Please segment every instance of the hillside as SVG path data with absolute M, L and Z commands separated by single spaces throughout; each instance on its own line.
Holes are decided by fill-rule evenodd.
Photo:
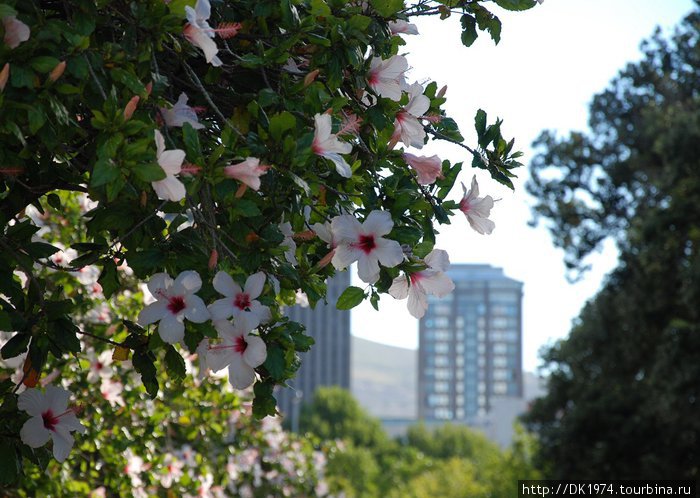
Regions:
M 417 381 L 417 351 L 408 349 L 390 346 L 352 336 L 351 376 L 351 390 L 362 406 L 368 410 L 372 415 L 382 418 L 415 418 L 417 413 L 416 385 Z

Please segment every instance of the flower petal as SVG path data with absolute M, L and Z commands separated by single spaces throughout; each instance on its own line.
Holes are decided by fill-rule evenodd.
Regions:
M 208 310 L 211 316 L 211 319 L 215 321 L 228 319 L 234 313 L 233 298 L 229 297 L 218 300 L 208 306 Z
M 236 352 L 231 348 L 222 348 L 220 349 L 209 349 L 206 354 L 206 363 L 210 370 L 217 372 L 228 366 L 233 362 L 235 357 L 240 357 L 240 354 Z
M 271 312 L 269 307 L 263 305 L 257 301 L 252 301 L 250 307 L 250 312 L 244 314 L 248 322 L 249 330 L 251 330 L 258 326 L 261 323 L 267 323 L 271 318 Z
M 161 292 L 165 291 L 171 287 L 173 283 L 172 278 L 168 274 L 164 273 L 155 273 L 151 278 L 147 284 L 147 287 L 150 293 L 157 299 L 158 299 Z
M 362 281 L 371 284 L 375 283 L 379 278 L 380 270 L 376 256 L 363 254 L 358 261 L 358 275 Z
M 19 395 L 17 405 L 19 409 L 25 411 L 30 415 L 34 417 L 41 417 L 42 413 L 49 408 L 48 401 L 43 393 L 39 389 L 33 388 L 28 388 Z
M 332 219 L 331 224 L 331 230 L 337 243 L 348 242 L 356 242 L 361 232 L 362 226 L 358 220 L 353 215 L 341 215 Z
M 53 442 L 53 454 L 57 461 L 62 462 L 66 460 L 74 444 L 74 439 L 67 428 L 61 427 L 59 424 L 51 435 Z
M 438 249 L 433 249 L 425 258 L 425 263 L 432 269 L 444 272 L 449 268 L 450 262 L 448 253 L 444 250 Z
M 390 295 L 396 299 L 401 300 L 407 298 L 409 289 L 408 283 L 408 279 L 404 276 L 399 276 L 394 279 L 392 284 L 388 291 Z
M 247 346 L 243 356 L 244 361 L 251 367 L 255 368 L 264 363 L 267 357 L 266 344 L 259 336 L 247 335 L 246 340 Z
M 229 274 L 223 271 L 218 271 L 213 280 L 213 285 L 216 290 L 221 294 L 227 297 L 233 297 L 242 292 L 241 288 L 233 279 Z
M 173 284 L 172 289 L 172 293 L 176 295 L 183 293 L 188 293 L 188 294 L 196 292 L 201 288 L 202 282 L 200 275 L 195 270 L 188 270 L 180 273 Z
M 331 129 L 332 125 L 331 116 L 327 114 L 323 113 L 324 114 L 315 114 L 314 119 L 315 125 L 314 140 L 323 141 L 331 135 Z
M 471 227 L 476 231 L 481 234 L 491 234 L 495 227 L 495 223 L 491 220 L 474 215 L 467 215 L 468 220 Z
M 158 329 L 158 333 L 163 341 L 169 344 L 174 344 L 180 342 L 184 337 L 184 332 L 185 328 L 184 323 L 171 313 L 167 313 L 160 321 Z
M 243 361 L 242 357 L 239 356 L 229 365 L 229 383 L 236 389 L 244 389 L 250 386 L 255 381 L 256 377 L 254 369 L 252 368 Z
M 254 274 L 249 276 L 246 281 L 243 292 L 247 293 L 250 299 L 256 299 L 261 293 L 263 289 L 266 279 L 266 275 L 262 272 L 258 272 Z
M 426 311 L 428 306 L 426 294 L 417 285 L 413 285 L 409 291 L 407 307 L 411 315 L 419 319 L 423 317 Z
M 60 387 L 49 385 L 46 389 L 45 397 L 49 409 L 56 415 L 63 413 L 67 410 L 70 392 Z
M 185 152 L 180 149 L 174 149 L 172 150 L 163 151 L 158 158 L 158 164 L 162 167 L 166 174 L 175 175 L 179 174 L 181 170 L 181 166 L 185 158 Z
M 23 443 L 32 448 L 37 448 L 46 444 L 52 435 L 49 430 L 45 428 L 41 415 L 37 416 L 33 416 L 24 423 L 20 431 L 20 437 Z
M 361 250 L 354 248 L 347 244 L 340 244 L 335 250 L 332 260 L 333 265 L 336 269 L 341 270 L 346 268 L 359 259 L 364 254 Z
M 362 229 L 363 233 L 372 234 L 376 236 L 382 236 L 391 232 L 394 224 L 392 220 L 391 215 L 388 211 L 373 210 L 367 217 L 362 225 Z
M 60 425 L 68 430 L 72 431 L 76 431 L 82 434 L 86 433 L 86 428 L 78 419 L 74 412 L 70 412 L 65 414 L 60 417 Z M 121 388 L 122 387 L 121 383 L 117 382 L 113 382 L 112 385 L 115 385 Z
M 156 322 L 162 319 L 165 315 L 169 313 L 167 308 L 168 302 L 164 300 L 160 300 L 152 303 L 143 308 L 139 314 L 137 319 L 137 323 L 142 326 L 145 326 Z
M 168 200 L 173 202 L 177 202 L 185 198 L 186 194 L 186 190 L 184 184 L 175 177 L 171 175 L 167 175 L 165 179 L 157 181 L 151 183 L 154 190 L 158 198 L 164 200 Z
M 455 287 L 455 284 L 447 274 L 440 271 L 433 272 L 429 270 L 430 274 L 421 280 L 420 283 L 425 292 L 440 297 L 444 297 L 453 291 Z
M 397 241 L 381 238 L 377 238 L 375 241 L 376 247 L 373 252 L 373 254 L 383 266 L 390 268 L 398 265 L 404 260 L 404 255 L 400 245 Z
M 154 133 L 157 150 L 157 157 L 159 158 L 165 150 L 165 143 L 164 138 L 162 134 L 159 130 L 155 130 Z
M 184 312 L 185 318 L 195 323 L 203 323 L 210 319 L 211 315 L 204 302 L 201 298 L 195 295 L 187 295 L 185 298 L 185 304 L 186 306 Z

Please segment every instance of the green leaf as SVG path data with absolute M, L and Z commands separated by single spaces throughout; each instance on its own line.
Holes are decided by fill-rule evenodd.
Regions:
M 99 159 L 95 164 L 92 173 L 90 186 L 95 187 L 104 185 L 114 181 L 118 177 L 120 176 L 120 169 L 111 159 Z
M 145 276 L 157 267 L 161 266 L 166 256 L 160 251 L 156 249 L 147 249 L 139 252 L 129 252 L 127 255 L 127 259 L 129 266 L 133 269 L 137 276 Z
M 20 65 L 13 65 L 10 74 L 10 79 L 13 87 L 18 88 L 23 88 L 34 89 L 35 76 L 34 72 L 27 68 Z
M 276 409 L 277 403 L 272 393 L 273 391 L 274 384 L 267 382 L 255 382 L 254 387 L 253 414 L 258 420 L 270 415 L 274 416 L 276 413 Z
M 21 456 L 17 453 L 17 448 L 9 439 L 3 438 L 0 441 L 0 485 L 9 485 L 16 481 L 21 472 Z
M 0 331 L 12 331 L 13 329 L 12 324 L 9 313 L 5 311 L 0 310 Z
M 296 120 L 292 114 L 287 111 L 283 111 L 282 113 L 274 115 L 269 119 L 269 131 L 272 138 L 277 141 L 280 141 L 284 133 L 285 132 L 296 127 Z
M 312 16 L 320 17 L 318 16 L 325 17 L 331 16 L 331 9 L 324 0 L 311 0 L 310 4 L 311 8 L 310 12 Z
M 148 163 L 141 163 L 136 165 L 132 170 L 137 178 L 145 182 L 152 182 L 162 180 L 166 178 L 166 174 L 162 167 L 158 163 L 154 162 L 150 162 Z
M 371 0 L 370 3 L 373 8 L 382 16 L 386 18 L 392 17 L 404 8 L 404 4 L 403 0 Z
M 464 46 L 468 47 L 472 45 L 477 38 L 478 34 L 476 28 L 476 19 L 471 15 L 467 14 L 463 14 L 461 18 L 462 32 L 461 36 L 461 40 Z
M 115 262 L 109 258 L 103 259 L 103 268 L 97 282 L 101 285 L 103 293 L 106 298 L 110 298 L 121 287 Z
M 475 128 L 479 138 L 485 133 L 486 128 L 487 116 L 486 112 L 479 108 L 475 116 Z
M 293 333 L 291 337 L 294 343 L 295 350 L 299 352 L 304 352 L 308 351 L 315 342 L 315 341 L 312 337 L 307 335 L 300 331 Z
M 536 4 L 536 0 L 495 0 L 496 4 L 503 8 L 507 10 L 514 11 L 520 11 L 527 10 L 531 8 Z
M 338 299 L 336 304 L 336 308 L 340 310 L 348 310 L 353 308 L 358 305 L 363 301 L 366 296 L 365 291 L 358 287 L 350 286 L 340 295 Z
M 183 138 L 185 145 L 185 149 L 187 156 L 193 159 L 197 159 L 202 156 L 201 145 L 199 140 L 199 136 L 196 130 L 192 127 L 190 123 L 186 122 L 182 125 Z
M 13 358 L 27 351 L 31 337 L 29 334 L 17 333 L 0 349 L 0 355 L 4 359 L 8 359 Z
M 235 210 L 240 213 L 244 217 L 253 217 L 258 216 L 262 214 L 256 203 L 250 200 L 246 199 L 240 199 L 235 205 Z
M 120 68 L 115 68 L 110 71 L 112 79 L 124 85 L 135 94 L 145 97 L 146 95 L 146 89 L 143 83 L 138 78 L 136 75 Z
M 47 202 L 50 206 L 59 211 L 61 210 L 61 203 L 60 199 L 58 195 L 54 193 L 50 193 L 47 197 Z
M 59 248 L 47 243 L 41 242 L 31 242 L 26 248 L 26 252 L 31 256 L 36 259 L 44 259 L 59 251 Z
M 42 128 L 46 121 L 46 117 L 41 107 L 39 106 L 35 106 L 30 108 L 27 112 L 29 124 L 29 129 L 31 134 L 36 134 L 37 131 Z
M 147 392 L 151 398 L 156 398 L 159 388 L 157 377 L 156 378 L 157 372 L 154 364 L 155 358 L 153 353 L 143 349 L 135 351 L 132 357 L 132 364 L 136 370 L 141 376 L 142 382 Z
M 165 362 L 166 370 L 169 376 L 175 380 L 179 381 L 185 378 L 186 372 L 185 363 L 182 357 L 172 345 L 167 345 L 166 347 Z
M 58 347 L 60 351 L 52 351 L 56 357 L 60 358 L 63 353 L 79 353 L 81 349 L 80 341 L 77 336 L 78 329 L 68 317 L 62 317 L 49 323 L 49 337 L 52 341 L 52 345 Z
M 284 351 L 277 345 L 272 345 L 267 350 L 267 357 L 264 366 L 270 374 L 275 380 L 280 380 L 285 378 L 286 363 Z
M 39 56 L 32 59 L 29 64 L 32 68 L 38 72 L 43 73 L 48 73 L 54 69 L 60 62 L 60 60 L 54 57 L 48 56 Z
M 0 18 L 2 18 L 12 16 L 16 16 L 17 12 L 14 8 L 9 5 L 2 3 L 0 5 Z

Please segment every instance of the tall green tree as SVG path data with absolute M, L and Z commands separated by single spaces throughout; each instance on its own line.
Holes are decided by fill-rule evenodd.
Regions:
M 536 402 L 526 421 L 540 436 L 540 459 L 552 477 L 569 478 L 696 478 L 700 472 L 700 423 L 697 418 L 700 374 L 697 359 L 700 348 L 700 317 L 697 304 L 700 299 L 700 83 L 697 76 L 700 65 L 700 8 L 695 9 L 667 39 L 658 31 L 643 46 L 644 58 L 623 70 L 606 91 L 595 97 L 591 107 L 590 133 L 574 133 L 562 139 L 547 131 L 534 144 L 542 149 L 531 165 L 532 179 L 527 188 L 537 199 L 535 214 L 547 220 L 556 244 L 565 249 L 567 266 L 576 271 L 585 270 L 585 257 L 609 236 L 615 239 L 620 250 L 619 266 L 608 278 L 601 292 L 584 308 L 570 335 L 544 353 L 544 367 L 550 374 L 548 395 Z

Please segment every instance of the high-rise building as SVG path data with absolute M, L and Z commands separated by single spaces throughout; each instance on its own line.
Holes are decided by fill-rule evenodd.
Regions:
M 290 320 L 301 323 L 306 327 L 306 331 L 315 341 L 309 352 L 301 353 L 301 365 L 295 378 L 288 382 L 289 387 L 278 389 L 275 394 L 279 409 L 289 421 L 292 428 L 296 426 L 300 404 L 310 402 L 317 387 L 335 385 L 350 389 L 350 356 L 351 352 L 350 321 L 350 311 L 336 309 L 336 303 L 339 296 L 350 284 L 350 271 L 338 272 L 329 282 L 328 280 L 327 303 L 319 302 L 314 309 L 297 305 L 287 309 L 286 313 Z
M 475 423 L 492 409 L 493 399 L 497 397 L 523 397 L 522 354 L 522 321 L 521 317 L 522 283 L 505 276 L 502 269 L 486 265 L 452 265 L 447 273 L 455 283 L 455 291 L 440 300 L 430 295 L 428 310 L 420 322 L 419 332 L 418 415 L 423 420 L 450 420 Z

